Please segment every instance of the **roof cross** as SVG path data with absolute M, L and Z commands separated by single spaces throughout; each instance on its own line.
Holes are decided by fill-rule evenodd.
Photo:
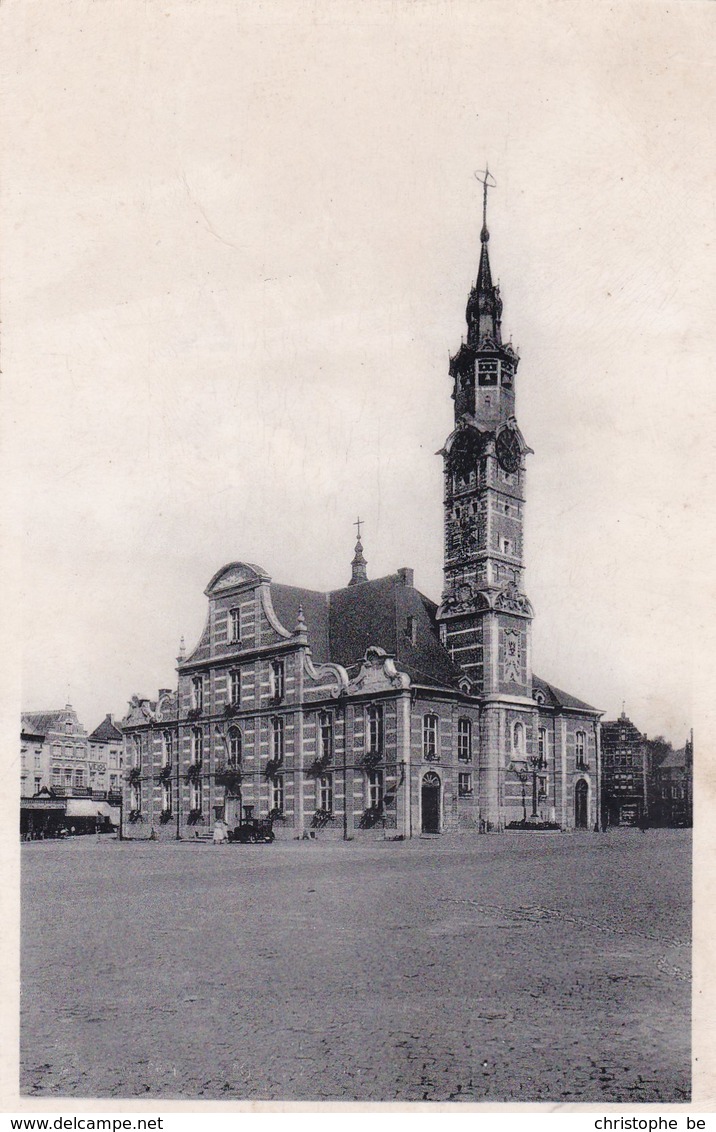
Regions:
M 484 171 L 479 170 L 474 173 L 475 179 L 483 185 L 483 232 L 487 231 L 486 217 L 487 203 L 487 192 L 489 187 L 496 187 L 496 182 L 494 178 L 490 173 L 486 162 L 486 167 Z
M 357 527 L 357 537 L 360 541 L 361 533 L 361 529 L 360 531 L 361 524 L 365 522 L 358 517 L 356 522 L 353 525 Z

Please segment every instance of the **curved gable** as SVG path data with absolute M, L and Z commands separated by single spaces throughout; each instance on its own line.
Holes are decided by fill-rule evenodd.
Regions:
M 270 582 L 270 577 L 262 567 L 254 564 L 243 562 L 233 562 L 223 566 L 215 574 L 204 591 L 206 595 L 210 597 L 222 592 L 246 585 L 255 585 L 265 582 Z

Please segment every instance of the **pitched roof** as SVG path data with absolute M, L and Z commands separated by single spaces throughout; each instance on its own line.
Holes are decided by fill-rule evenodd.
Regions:
M 283 626 L 291 632 L 295 627 L 301 605 L 308 630 L 308 637 L 314 662 L 322 663 L 329 660 L 328 605 L 328 594 L 321 592 L 272 582 L 270 587 L 271 599 L 275 613 Z
M 686 753 L 685 748 L 679 748 L 681 749 L 669 751 L 659 764 L 658 770 L 667 769 L 683 769 L 686 765 Z
M 117 742 L 122 740 L 122 732 L 119 726 L 113 721 L 112 716 L 108 714 L 105 718 L 89 736 L 89 741 L 102 742 Z
M 49 711 L 22 713 L 21 720 L 22 726 L 29 729 L 35 734 L 45 734 L 49 731 L 59 729 L 69 716 L 76 723 L 76 718 L 72 709 L 65 708 Z
M 586 711 L 596 712 L 600 710 L 557 688 L 540 677 L 533 674 L 533 690 L 542 692 L 545 698 L 546 705 L 557 708 L 569 708 Z
M 315 663 L 329 661 L 350 668 L 359 665 L 368 647 L 374 645 L 383 648 L 415 682 L 454 688 L 461 674 L 439 641 L 435 617 L 437 606 L 404 580 L 404 575 L 395 574 L 325 593 L 271 583 L 271 595 L 274 609 L 282 624 L 288 629 L 294 628 L 300 604 L 308 627 L 308 638 Z M 408 623 L 408 617 L 413 617 L 415 644 Z

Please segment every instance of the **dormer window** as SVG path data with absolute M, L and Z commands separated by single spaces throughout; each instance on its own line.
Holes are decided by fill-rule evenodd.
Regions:
M 413 645 L 415 645 L 417 640 L 417 621 L 416 617 L 412 615 L 407 615 L 406 622 L 405 635 L 407 640 Z

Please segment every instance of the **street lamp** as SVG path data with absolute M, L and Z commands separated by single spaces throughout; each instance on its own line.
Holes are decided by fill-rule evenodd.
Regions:
M 513 761 L 511 765 L 512 771 L 516 774 L 522 785 L 522 796 L 523 822 L 526 826 L 527 821 L 526 804 L 526 784 L 529 777 L 529 771 L 526 761 Z
M 542 765 L 543 761 L 540 756 L 530 755 L 528 761 L 532 770 L 532 818 L 538 818 L 538 778 L 537 771 Z

